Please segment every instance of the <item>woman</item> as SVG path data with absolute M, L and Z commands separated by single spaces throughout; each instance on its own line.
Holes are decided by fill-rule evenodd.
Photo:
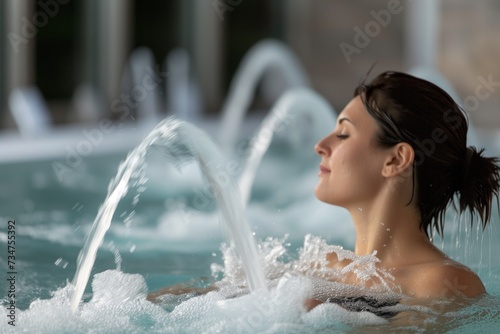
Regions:
M 335 130 L 317 144 L 315 149 L 321 158 L 319 177 L 314 193 L 321 201 L 346 208 L 352 217 L 356 232 L 355 253 L 361 255 L 376 252 L 380 266 L 394 276 L 394 283 L 401 288 L 402 293 L 420 299 L 461 296 L 475 297 L 485 293 L 485 288 L 478 276 L 467 267 L 451 259 L 433 245 L 429 237 L 433 230 L 443 233 L 445 211 L 458 195 L 458 212 L 470 211 L 472 217 L 477 216 L 484 227 L 490 219 L 493 196 L 498 197 L 500 177 L 496 158 L 483 157 L 483 151 L 466 145 L 468 124 L 464 113 L 448 94 L 432 83 L 399 72 L 384 72 L 377 77 L 369 84 L 361 84 L 355 91 L 354 97 L 339 116 Z M 343 266 L 332 253 L 327 259 L 332 267 Z
M 480 296 L 485 293 L 485 288 L 478 276 L 465 266 L 449 258 L 433 245 L 429 237 L 433 229 L 442 235 L 445 210 L 458 194 L 458 212 L 468 211 L 478 216 L 484 227 L 490 219 L 493 196 L 498 196 L 500 180 L 500 169 L 495 158 L 486 158 L 475 148 L 466 146 L 467 120 L 463 112 L 447 93 L 432 83 L 401 73 L 387 72 L 381 74 L 369 84 L 362 84 L 355 91 L 355 96 L 338 117 L 336 129 L 316 145 L 315 149 L 321 158 L 319 177 L 315 192 L 320 201 L 344 207 L 350 212 L 356 231 L 355 253 L 359 255 L 377 253 L 380 268 L 392 274 L 396 291 L 413 297 L 413 302 L 418 304 L 421 299 Z M 376 314 L 379 301 L 364 297 L 347 298 L 331 296 L 327 301 L 337 303 L 351 310 L 368 310 Z M 151 301 L 164 294 L 205 293 L 216 288 L 194 289 L 190 287 L 173 286 L 149 295 Z M 330 266 L 337 268 L 347 264 L 332 253 L 327 258 Z M 309 310 L 326 300 L 308 299 L 304 304 Z M 345 284 L 359 284 L 354 275 L 346 277 Z M 397 314 L 388 312 L 388 318 Z

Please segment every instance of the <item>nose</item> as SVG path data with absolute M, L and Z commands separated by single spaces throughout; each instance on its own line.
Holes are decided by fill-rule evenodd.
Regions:
M 316 142 L 315 149 L 316 153 L 321 156 L 325 156 L 329 155 L 330 151 L 329 147 L 327 144 L 327 143 L 329 136 L 328 136 L 324 138 L 317 143 Z

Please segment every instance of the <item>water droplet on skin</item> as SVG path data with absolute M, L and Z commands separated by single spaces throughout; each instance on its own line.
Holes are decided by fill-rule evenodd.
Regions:
M 357 209 L 360 211 L 360 213 L 363 209 L 361 207 Z
M 390 228 L 388 228 L 385 230 L 389 232 L 390 230 Z
M 380 224 L 383 226 L 386 224 L 382 223 Z

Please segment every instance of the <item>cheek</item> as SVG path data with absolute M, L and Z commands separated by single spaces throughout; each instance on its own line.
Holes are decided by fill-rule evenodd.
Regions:
M 368 190 L 373 184 L 379 174 L 377 168 L 378 164 L 377 160 L 367 149 L 356 147 L 349 147 L 351 148 L 341 149 L 332 154 L 333 163 L 332 168 L 332 176 L 336 182 L 334 183 L 345 185 L 347 182 L 352 192 L 363 192 L 363 189 Z M 343 190 L 347 190 L 345 186 Z
M 347 147 L 336 150 L 332 155 L 333 167 L 338 175 L 350 175 L 356 170 L 363 166 L 366 162 L 365 154 L 360 150 L 359 151 L 356 147 L 348 148 Z
M 356 157 L 352 156 L 351 152 L 341 151 L 334 157 L 335 159 L 333 174 L 337 179 L 344 179 L 348 178 L 352 175 L 353 171 L 353 167 L 355 167 L 355 163 Z

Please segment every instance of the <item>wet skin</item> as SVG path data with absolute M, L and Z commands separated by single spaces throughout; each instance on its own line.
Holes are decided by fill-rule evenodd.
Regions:
M 377 251 L 377 256 L 381 261 L 379 266 L 394 276 L 395 289 L 401 289 L 402 293 L 417 299 L 454 298 L 459 296 L 475 297 L 485 293 L 485 288 L 478 276 L 467 267 L 449 258 L 430 241 L 425 232 L 420 229 L 420 213 L 415 199 L 408 205 L 412 196 L 414 151 L 409 143 L 399 143 L 389 148 L 379 145 L 377 139 L 378 125 L 366 110 L 360 96 L 352 99 L 339 116 L 336 129 L 316 144 L 315 149 L 321 158 L 315 194 L 321 201 L 346 208 L 352 217 L 356 233 L 355 254 L 364 255 Z M 336 267 L 346 265 L 337 260 L 334 253 L 327 258 L 331 266 Z M 355 278 L 346 279 L 356 283 Z

